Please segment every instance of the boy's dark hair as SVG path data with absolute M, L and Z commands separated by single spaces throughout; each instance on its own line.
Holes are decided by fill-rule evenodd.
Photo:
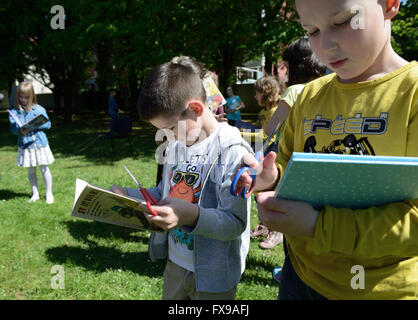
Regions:
M 169 117 L 185 113 L 186 109 L 186 103 L 191 99 L 196 99 L 200 101 L 204 104 L 206 99 L 206 92 L 202 80 L 207 71 L 203 66 L 193 58 L 185 56 L 174 57 L 170 62 L 164 63 L 152 69 L 147 75 L 141 84 L 137 107 L 139 115 L 142 120 L 147 121 L 162 115 Z
M 283 54 L 283 60 L 288 63 L 288 79 L 287 86 L 305 83 L 315 79 L 325 74 L 326 67 L 320 61 L 316 56 L 312 50 L 309 41 L 307 37 L 302 37 L 295 41 L 290 44 Z

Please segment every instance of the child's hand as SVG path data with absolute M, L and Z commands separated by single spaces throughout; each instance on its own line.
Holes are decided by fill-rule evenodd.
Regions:
M 160 227 L 165 230 L 168 230 L 185 225 L 192 227 L 196 225 L 199 215 L 199 210 L 197 205 L 191 203 L 181 199 L 173 198 L 165 198 L 158 203 L 158 205 L 151 205 L 152 209 L 158 214 L 158 216 L 154 216 L 150 214 L 146 214 L 147 219 L 152 223 Z M 148 212 L 148 208 L 146 206 L 140 205 L 141 209 Z
M 28 134 L 27 133 L 31 130 L 27 129 L 20 128 L 19 130 L 22 135 Z
M 112 184 L 111 191 L 115 193 L 123 196 L 127 196 L 128 194 L 126 189 L 117 185 L 113 185 Z
M 223 113 L 219 114 L 214 114 L 214 116 L 218 122 L 225 122 L 227 121 L 226 114 L 227 113 Z
M 304 202 L 280 199 L 275 197 L 275 192 L 273 191 L 259 193 L 257 196 L 257 201 L 258 215 L 259 219 L 268 229 L 282 232 L 289 235 L 305 237 L 314 237 L 316 223 L 319 212 L 313 208 L 310 204 Z
M 276 153 L 270 151 L 264 159 L 263 155 L 261 158 L 261 162 L 258 162 L 252 154 L 248 153 L 243 156 L 242 160 L 242 164 L 237 171 L 243 167 L 248 166 L 253 169 L 257 172 L 255 190 L 265 190 L 272 187 L 276 181 L 279 173 L 277 168 L 275 164 Z M 245 186 L 249 190 L 252 183 L 252 179 L 248 170 L 241 175 L 237 182 L 235 191 L 239 195 Z M 233 180 L 236 174 L 236 173 L 230 178 Z

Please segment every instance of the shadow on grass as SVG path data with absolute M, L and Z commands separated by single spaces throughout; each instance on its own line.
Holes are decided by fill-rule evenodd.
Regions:
M 73 238 L 77 240 L 85 243 L 89 245 L 93 246 L 97 245 L 95 241 L 91 240 L 91 238 L 96 239 L 118 239 L 122 240 L 126 242 L 135 242 L 144 244 L 148 244 L 149 238 L 149 232 L 145 231 L 136 230 L 115 225 L 98 222 L 80 221 L 67 221 L 63 223 Z
M 254 257 L 249 254 L 246 261 L 246 269 L 242 276 L 241 281 L 247 283 L 254 283 L 263 285 L 267 285 L 272 286 L 278 283 L 272 278 L 271 272 L 276 265 L 276 264 L 261 260 Z M 262 269 L 270 271 L 269 277 L 262 277 L 257 269 Z
M 8 200 L 10 199 L 22 197 L 28 198 L 32 197 L 30 193 L 26 193 L 16 192 L 9 190 L 0 189 L 0 200 Z
M 99 134 L 109 131 L 109 123 L 108 115 L 104 113 L 84 113 L 71 123 L 66 123 L 61 119 L 57 118 L 55 129 L 47 133 L 53 152 L 64 158 L 70 156 L 83 156 L 89 161 L 102 164 L 108 164 L 118 160 L 118 158 L 112 150 L 111 141 L 106 141 L 98 138 Z M 145 157 L 153 157 L 157 146 L 154 140 L 155 130 L 150 124 L 144 122 L 140 122 L 136 116 L 132 116 L 133 122 L 133 128 L 131 138 L 134 154 L 133 158 L 137 159 Z M 115 150 L 119 149 L 119 160 L 126 158 L 131 157 L 130 147 L 127 139 L 114 140 Z
M 110 141 L 105 141 L 98 139 L 98 135 L 108 131 L 110 126 L 110 120 L 107 114 L 103 112 L 84 111 L 75 117 L 73 122 L 68 123 L 60 116 L 55 115 L 52 110 L 48 110 L 48 114 L 52 122 L 52 126 L 50 130 L 45 131 L 47 136 L 53 153 L 56 158 L 64 158 L 72 156 L 83 156 L 89 161 L 100 164 L 108 164 L 118 160 L 112 150 Z M 153 157 L 157 146 L 154 140 L 156 129 L 146 122 L 139 121 L 137 115 L 132 115 L 133 123 L 133 127 L 131 138 L 134 154 L 134 159 L 146 157 Z M 0 111 L 0 141 L 2 141 L 0 148 L 5 147 L 16 147 L 17 141 L 17 137 L 10 132 L 10 128 L 7 111 Z M 130 147 L 127 139 L 121 139 L 120 143 L 119 161 L 125 158 L 131 157 Z M 118 141 L 114 141 L 116 149 Z
M 145 231 L 138 231 L 131 229 L 103 223 L 96 222 L 74 221 L 67 221 L 63 223 L 73 238 L 83 243 L 89 245 L 87 249 L 80 246 L 68 246 L 66 245 L 47 249 L 45 253 L 49 260 L 58 264 L 72 264 L 97 272 L 103 272 L 110 269 L 119 270 L 128 270 L 143 275 L 151 277 L 161 276 L 163 271 L 165 262 L 161 261 L 154 263 L 151 262 L 147 251 L 139 252 L 123 252 L 116 247 L 107 247 L 99 244 L 93 239 L 120 239 L 126 242 L 140 242 L 144 244 L 148 244 L 149 233 Z
M 148 252 L 127 252 L 122 252 L 118 249 L 101 246 L 97 246 L 87 249 L 75 246 L 69 246 L 65 245 L 60 247 L 50 248 L 45 251 L 47 258 L 51 261 L 58 264 L 70 264 L 83 267 L 84 269 L 97 272 L 104 272 L 110 270 L 128 270 L 149 277 L 160 277 L 163 273 L 165 262 L 161 261 L 154 263 L 150 262 Z

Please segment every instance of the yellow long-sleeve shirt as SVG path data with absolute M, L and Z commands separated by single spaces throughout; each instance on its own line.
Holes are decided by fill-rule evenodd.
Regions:
M 296 272 L 303 281 L 312 288 L 329 299 L 418 299 L 418 199 L 411 200 L 358 210 L 325 206 L 319 213 L 314 238 L 303 238 L 286 235 L 291 262 Z M 399 69 L 378 79 L 354 84 L 341 84 L 334 73 L 307 84 L 297 100 L 288 117 L 285 128 L 280 137 L 277 164 L 282 174 L 293 152 L 323 152 L 418 157 L 418 106 L 417 95 L 418 63 L 414 61 Z M 352 287 L 353 280 L 364 267 L 364 289 Z

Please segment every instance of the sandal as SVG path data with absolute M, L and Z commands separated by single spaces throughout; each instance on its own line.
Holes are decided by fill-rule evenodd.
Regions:
M 273 248 L 279 244 L 281 244 L 283 241 L 283 234 L 279 232 L 275 231 L 270 231 L 269 230 L 268 235 L 259 245 L 260 248 L 265 249 L 269 249 Z
M 269 231 L 267 227 L 262 224 L 258 224 L 253 230 L 251 230 L 250 234 L 251 238 L 256 238 L 262 236 L 267 235 Z

